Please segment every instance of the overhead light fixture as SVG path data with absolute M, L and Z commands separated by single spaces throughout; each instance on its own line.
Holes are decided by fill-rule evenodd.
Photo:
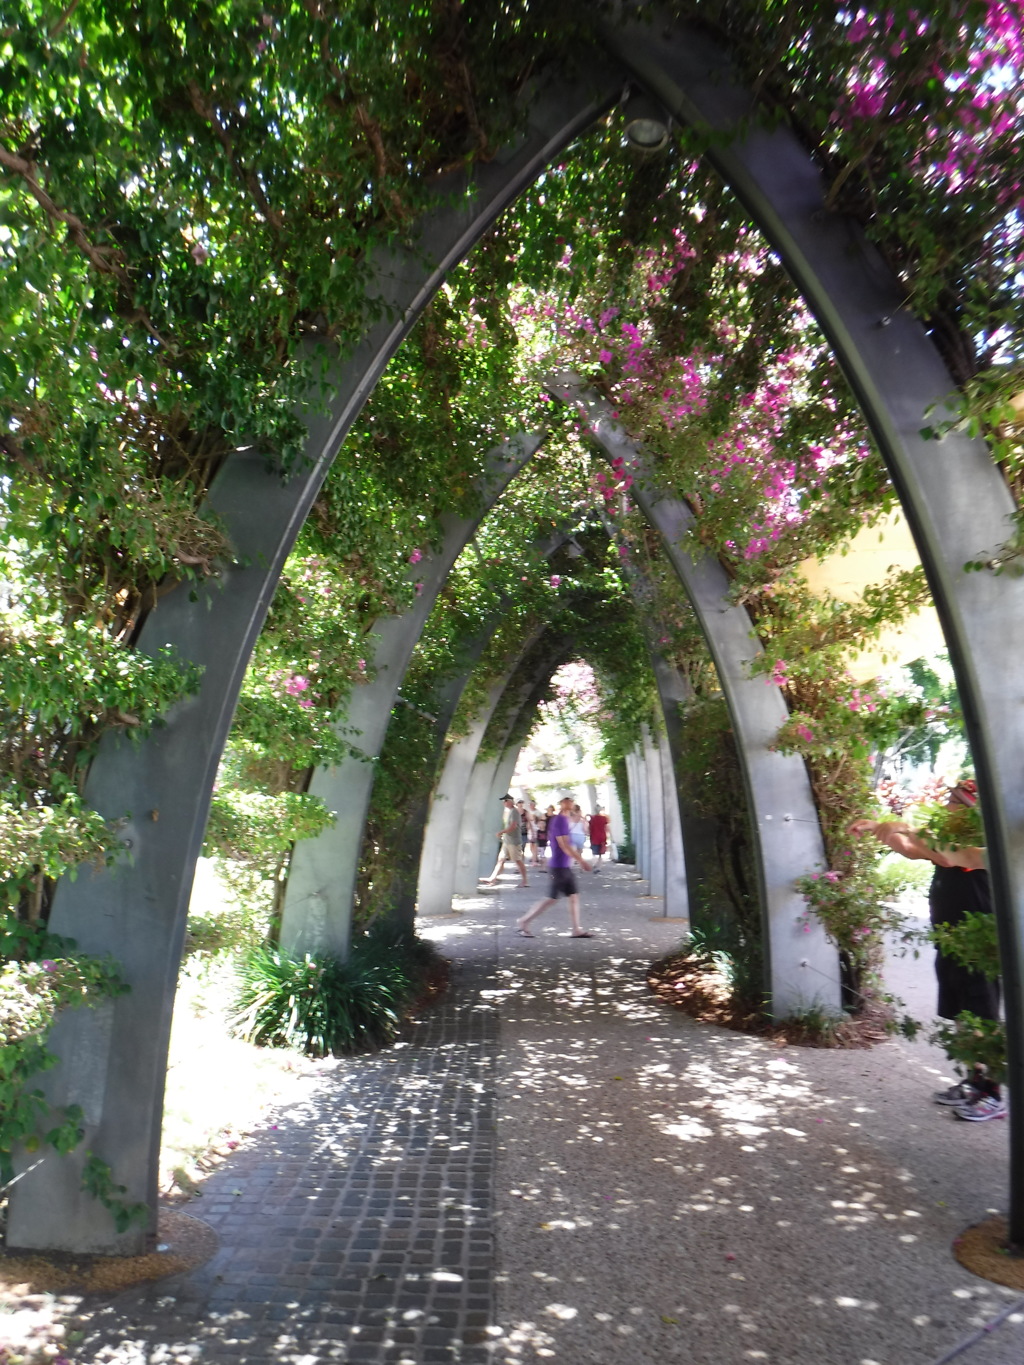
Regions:
M 643 93 L 635 93 L 628 98 L 623 109 L 624 136 L 628 144 L 633 150 L 645 155 L 651 155 L 661 151 L 668 144 L 671 118 L 657 101 Z

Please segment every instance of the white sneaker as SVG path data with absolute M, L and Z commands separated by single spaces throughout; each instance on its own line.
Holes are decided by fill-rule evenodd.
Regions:
M 954 1110 L 956 1117 L 969 1121 L 978 1122 L 1007 1117 L 1007 1104 L 1001 1099 L 991 1095 L 982 1094 L 971 1103 Z

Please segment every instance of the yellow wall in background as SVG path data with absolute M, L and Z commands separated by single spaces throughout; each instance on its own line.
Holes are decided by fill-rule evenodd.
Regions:
M 901 512 L 897 511 L 880 520 L 874 527 L 862 529 L 852 540 L 845 555 L 835 554 L 823 560 L 809 559 L 798 566 L 813 592 L 828 591 L 844 602 L 857 601 L 865 585 L 881 583 L 893 568 L 910 569 L 921 563 L 907 524 Z M 935 609 L 928 604 L 908 620 L 902 628 L 887 631 L 860 654 L 848 660 L 849 672 L 860 682 L 871 680 L 887 667 L 937 653 L 946 647 Z

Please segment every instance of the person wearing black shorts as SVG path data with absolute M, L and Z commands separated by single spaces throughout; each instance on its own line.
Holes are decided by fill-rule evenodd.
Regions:
M 526 939 L 536 937 L 529 929 L 529 924 L 564 896 L 568 906 L 572 937 L 591 938 L 592 934 L 583 930 L 580 923 L 578 887 L 573 867 L 574 860 L 585 872 L 589 868 L 581 853 L 571 842 L 568 815 L 572 808 L 573 797 L 563 797 L 559 804 L 559 813 L 548 821 L 548 839 L 551 849 L 549 894 L 517 921 L 517 932 Z

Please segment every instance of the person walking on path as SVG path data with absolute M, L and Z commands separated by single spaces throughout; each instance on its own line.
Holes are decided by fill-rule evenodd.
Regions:
M 547 857 L 548 841 L 548 829 L 550 821 L 555 815 L 554 807 L 548 806 L 544 812 L 537 817 L 537 837 L 538 863 L 543 864 Z
M 572 865 L 575 860 L 585 872 L 588 866 L 579 848 L 574 845 L 570 837 L 570 814 L 574 805 L 572 797 L 563 797 L 559 804 L 559 813 L 548 821 L 548 838 L 551 851 L 549 864 L 550 884 L 548 896 L 538 902 L 516 922 L 518 934 L 529 939 L 536 936 L 529 931 L 529 925 L 563 896 L 567 898 L 572 938 L 593 938 L 592 934 L 583 930 L 580 922 L 578 888 Z
M 520 872 L 521 878 L 520 885 L 525 888 L 528 884 L 521 837 L 521 815 L 512 796 L 507 793 L 501 798 L 503 805 L 503 818 L 502 827 L 496 834 L 500 841 L 499 855 L 495 866 L 489 878 L 480 879 L 485 885 L 494 886 L 507 860 L 513 862 Z
M 927 860 L 936 865 L 929 891 L 930 918 L 933 925 L 957 925 L 970 913 L 992 913 L 991 887 L 985 864 L 985 849 L 977 846 L 934 848 L 902 821 L 877 821 L 862 819 L 852 822 L 848 832 L 855 836 L 871 834 L 891 850 L 910 860 Z M 938 990 L 937 1014 L 953 1021 L 966 1010 L 982 1019 L 999 1019 L 1000 982 L 968 968 L 937 948 L 935 962 Z M 1007 1109 L 999 1086 L 976 1065 L 967 1078 L 934 1095 L 937 1104 L 952 1107 L 957 1117 L 977 1122 L 1006 1116 Z M 974 779 L 964 779 L 951 788 L 947 798 L 949 808 L 975 805 L 978 797 Z
M 595 874 L 607 847 L 608 816 L 603 813 L 602 808 L 598 807 L 596 813 L 590 817 L 589 828 L 590 845 L 593 856 L 593 864 L 592 869 Z
M 524 842 L 527 851 L 531 856 L 532 865 L 536 866 L 539 861 L 538 828 L 540 818 L 535 801 L 531 799 L 528 804 L 526 809 L 528 833 Z

